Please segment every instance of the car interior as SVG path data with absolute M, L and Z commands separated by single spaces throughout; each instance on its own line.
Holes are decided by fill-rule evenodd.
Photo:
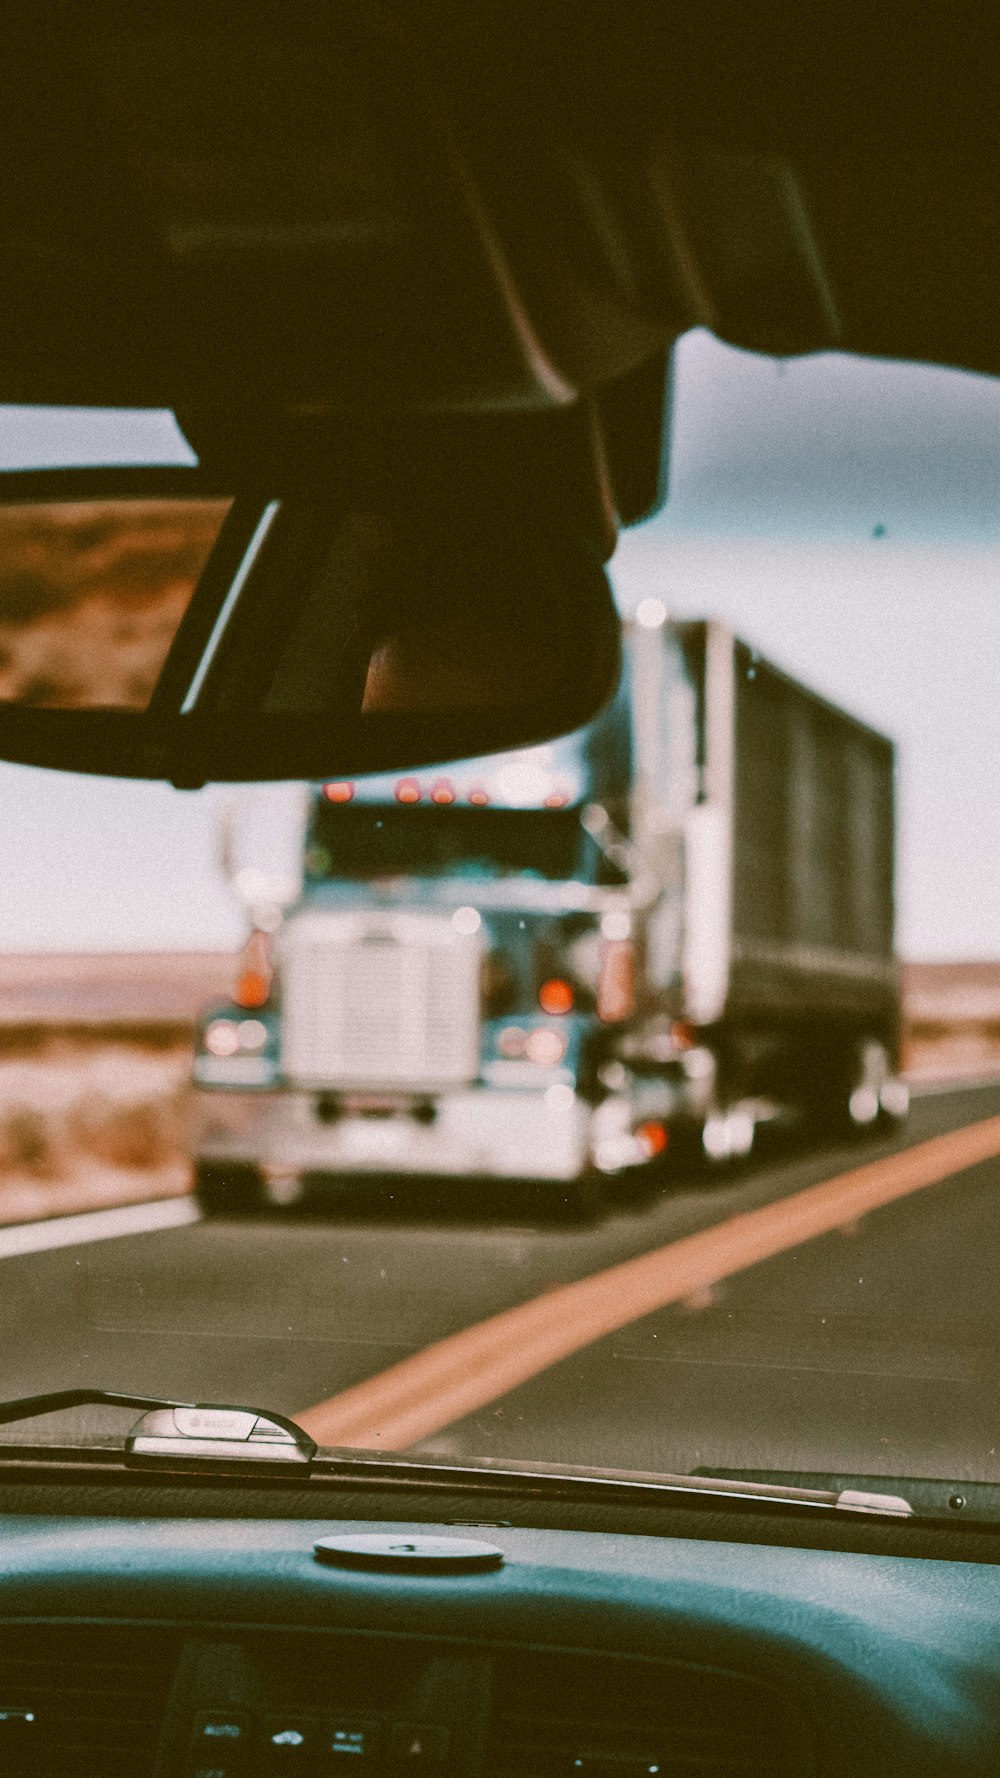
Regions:
M 11 679 L 0 714 L 0 757 L 25 764 L 198 785 L 408 769 L 559 736 L 595 715 L 615 685 L 619 636 L 606 570 L 620 532 L 668 502 L 672 349 L 693 326 L 755 355 L 840 352 L 1000 375 L 997 105 L 1000 53 L 992 10 L 785 8 L 775 4 L 437 0 L 70 11 L 43 3 L 14 9 L 6 35 L 0 126 L 0 404 L 173 411 L 196 464 L 5 472 L 0 483 L 0 548 L 16 551 L 24 514 L 137 503 L 155 527 L 168 506 L 188 578 L 123 693 L 77 675 Z M 955 1778 L 1000 1769 L 1000 1499 L 994 1486 L 852 1476 L 676 1475 L 321 1446 L 264 1402 L 183 1403 L 117 1396 L 95 1387 L 5 1404 L 0 1419 L 0 1772 L 35 1778 L 238 1778 L 286 1770 L 486 1778 Z M 57 1417 L 82 1407 L 99 1418 L 96 1438 Z

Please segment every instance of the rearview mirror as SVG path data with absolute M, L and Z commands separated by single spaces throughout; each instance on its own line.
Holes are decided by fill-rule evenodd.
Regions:
M 218 485 L 199 470 L 12 473 L 0 484 L 0 758 L 117 776 L 168 778 L 176 784 L 338 775 L 405 767 L 527 744 L 580 725 L 612 695 L 618 678 L 618 622 L 598 553 L 584 541 L 547 526 L 443 501 L 373 507 L 313 491 L 281 497 Z

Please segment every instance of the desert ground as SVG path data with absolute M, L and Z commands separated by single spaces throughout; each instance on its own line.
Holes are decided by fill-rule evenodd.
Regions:
M 193 1023 L 200 1006 L 227 995 L 237 961 L 224 953 L 0 957 L 0 1225 L 180 1194 L 189 1190 L 188 1136 L 190 1059 Z
M 200 1007 L 227 994 L 237 959 L 221 953 L 0 957 L 0 1225 L 182 1194 L 189 1190 L 189 1073 L 193 1022 Z M 912 1081 L 959 1080 L 1000 1073 L 1000 962 L 904 964 L 903 986 L 906 1015 L 904 1062 Z

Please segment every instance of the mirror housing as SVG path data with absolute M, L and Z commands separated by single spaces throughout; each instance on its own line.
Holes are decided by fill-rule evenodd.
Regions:
M 26 624 L 30 640 L 55 627 L 70 670 L 23 681 L 22 701 L 0 702 L 0 757 L 19 763 L 112 776 L 166 779 L 183 788 L 221 781 L 333 777 L 417 766 L 529 744 L 581 725 L 613 694 L 619 675 L 619 630 L 598 532 L 565 507 L 547 513 L 517 499 L 517 478 L 483 493 L 482 463 L 462 476 L 460 454 L 449 450 L 420 474 L 386 485 L 391 454 L 378 453 L 379 473 L 333 475 L 329 456 L 309 480 L 277 462 L 266 484 L 214 469 L 21 472 L 0 477 L 0 633 Z M 156 635 L 167 654 L 140 674 L 140 708 L 99 688 L 127 683 L 126 675 L 94 671 L 95 634 L 105 655 L 120 634 L 134 651 L 136 626 Z M 214 539 L 177 602 L 177 566 L 185 539 L 166 543 L 148 518 L 164 511 L 180 531 L 187 513 L 212 517 Z M 28 534 L 34 554 L 11 559 L 20 534 Z M 166 643 L 159 609 L 169 594 L 172 614 Z M 73 678 L 73 648 L 88 665 Z

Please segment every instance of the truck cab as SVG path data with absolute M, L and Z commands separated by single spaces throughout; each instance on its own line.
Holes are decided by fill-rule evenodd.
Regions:
M 626 628 L 623 673 L 616 697 L 589 725 L 558 741 L 460 764 L 312 786 L 308 799 L 301 894 L 271 933 L 253 932 L 231 1005 L 209 1008 L 198 1028 L 196 1186 L 206 1212 L 281 1206 L 386 1175 L 532 1183 L 574 1210 L 592 1210 L 605 1180 L 747 1155 L 762 1122 L 836 1108 L 858 1127 L 903 1114 L 906 1092 L 896 1075 L 898 992 L 892 953 L 892 750 L 888 743 L 759 662 L 719 624 L 672 624 L 659 600 L 647 600 Z M 777 721 L 783 809 L 757 807 L 754 769 Z M 811 882 L 788 885 L 786 827 L 815 827 Z M 825 894 L 835 943 L 806 943 Z M 833 829 L 848 811 L 853 825 L 846 843 Z

